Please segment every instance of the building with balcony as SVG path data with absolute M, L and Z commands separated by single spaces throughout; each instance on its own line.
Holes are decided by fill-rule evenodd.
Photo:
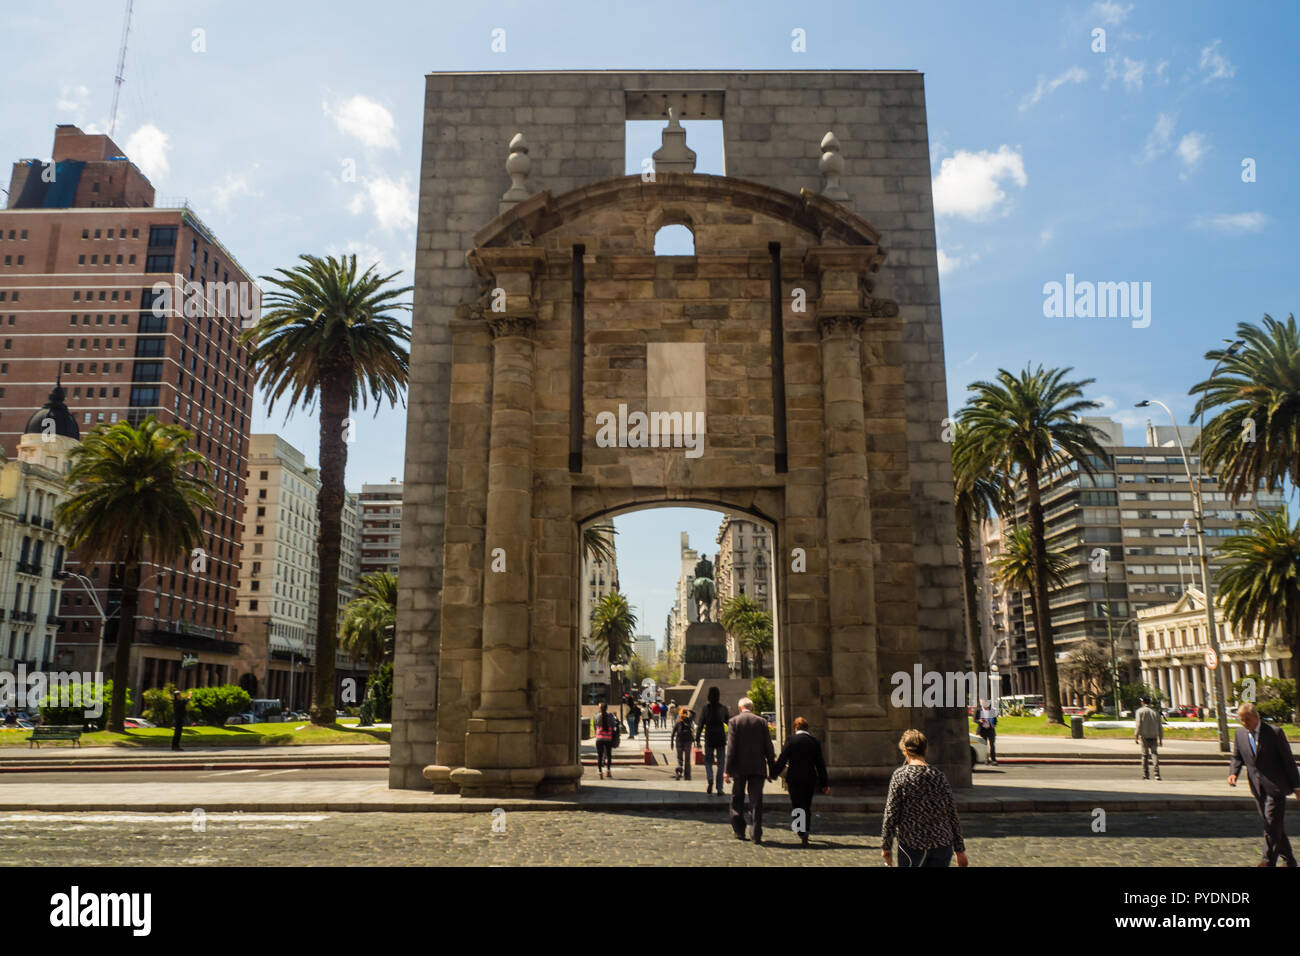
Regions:
M 750 596 L 768 613 L 772 613 L 772 591 L 774 587 L 771 537 L 765 525 L 729 513 L 722 519 L 716 539 L 718 550 L 714 575 L 719 609 L 726 599 L 740 595 Z M 728 665 L 733 675 L 741 676 L 742 651 L 733 635 L 727 634 Z M 770 678 L 774 664 L 773 654 L 765 654 L 763 673 Z
M 359 572 L 363 576 L 383 571 L 397 575 L 399 570 L 403 485 L 394 478 L 387 484 L 364 484 L 358 498 L 360 513 Z
M 0 382 L 0 449 L 13 456 L 29 413 L 58 375 L 82 431 L 121 420 L 137 423 L 149 416 L 191 431 L 190 448 L 206 458 L 216 506 L 202 521 L 204 560 L 196 565 L 189 555 L 143 568 L 136 637 L 129 680 L 138 702 L 141 688 L 174 678 L 184 687 L 227 678 L 237 655 L 234 618 L 243 529 L 244 480 L 253 384 L 237 334 L 260 315 L 260 289 L 197 214 L 184 202 L 156 205 L 153 186 L 110 138 L 61 124 L 55 131 L 51 162 L 23 159 L 13 165 L 7 208 L 0 210 L 0 321 L 4 324 Z M 59 645 L 81 648 L 97 642 L 101 619 L 81 587 L 62 588 Z M 102 605 L 113 615 L 121 601 L 115 570 L 107 561 L 88 564 L 71 555 L 68 564 L 90 580 Z M 105 637 L 110 648 L 116 639 L 117 619 L 111 615 Z M 113 653 L 105 651 L 105 671 L 112 671 Z M 75 669 L 94 667 L 82 656 Z M 190 667 L 177 671 L 184 655 Z
M 54 509 L 66 499 L 65 476 L 72 450 L 81 443 L 77 423 L 64 402 L 64 390 L 56 385 L 45 404 L 31 415 L 17 444 L 17 458 L 8 461 L 0 448 L 0 669 L 12 671 L 21 663 L 30 671 L 72 669 L 72 648 L 58 648 L 59 608 L 64 581 L 62 575 L 67 538 L 55 523 Z
M 1099 442 L 1108 454 L 1088 461 L 1091 472 L 1072 459 L 1043 474 L 1040 484 L 1048 548 L 1066 553 L 1071 564 L 1065 585 L 1049 592 L 1057 667 L 1081 641 L 1092 640 L 1107 646 L 1114 635 L 1123 681 L 1137 678 L 1136 612 L 1175 600 L 1200 579 L 1195 551 L 1192 491 L 1186 473 L 1195 475 L 1199 462 L 1194 454 L 1186 464 L 1172 428 L 1147 426 L 1144 445 L 1125 446 L 1121 424 L 1107 418 L 1084 418 L 1105 435 Z M 985 572 L 980 613 L 989 612 L 989 625 L 982 636 L 987 650 L 997 646 L 1003 694 L 1042 694 L 1032 604 L 1026 591 L 1000 594 Z M 1231 501 L 1219 488 L 1216 475 L 1203 478 L 1207 552 L 1214 561 L 1215 540 L 1234 534 L 1238 523 L 1257 509 L 1270 510 L 1281 506 L 1284 496 L 1261 490 L 1247 501 Z M 997 558 L 1005 523 L 986 522 L 982 531 L 983 565 L 990 570 Z M 1062 674 L 1060 682 L 1064 704 L 1082 704 L 1083 693 Z M 1028 521 L 1027 498 L 1022 484 L 1017 492 L 1015 522 Z M 1192 445 L 1199 431 L 1192 427 L 1180 429 L 1184 445 Z
M 1207 652 L 1211 650 L 1207 635 L 1205 596 L 1201 589 L 1191 587 L 1175 601 L 1137 610 L 1138 652 L 1142 683 L 1159 688 L 1170 706 L 1212 707 L 1215 699 L 1213 672 L 1208 667 Z M 1216 601 L 1216 625 L 1220 654 L 1217 666 L 1223 669 L 1229 695 L 1233 683 L 1249 675 L 1265 677 L 1285 677 L 1289 675 L 1291 653 L 1281 629 L 1275 628 L 1266 634 L 1243 635 L 1236 632 L 1226 621 L 1220 603 Z
M 612 533 L 600 532 L 610 549 L 610 556 L 583 556 L 583 567 L 586 578 L 580 593 L 579 620 L 581 641 L 589 652 L 586 660 L 581 662 L 582 701 L 590 703 L 610 699 L 611 675 L 607 658 L 595 650 L 591 637 L 592 627 L 591 616 L 594 609 L 606 595 L 619 590 L 616 538 Z

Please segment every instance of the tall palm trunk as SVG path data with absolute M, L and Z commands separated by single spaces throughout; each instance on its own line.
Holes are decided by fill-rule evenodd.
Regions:
M 1036 632 L 1041 671 L 1043 675 L 1044 707 L 1048 723 L 1064 723 L 1059 693 L 1058 675 L 1050 613 L 1047 583 L 1048 577 L 1048 563 L 1045 539 L 1045 526 L 1039 486 L 1038 467 L 1031 462 L 1025 469 L 1034 570 L 1034 590 L 1036 598 Z
M 335 661 L 337 637 L 338 588 L 341 544 L 341 514 L 344 502 L 347 449 L 343 430 L 350 403 L 350 384 L 347 373 L 336 369 L 322 376 L 319 442 L 321 470 L 317 508 L 319 527 L 318 553 L 319 571 L 314 702 L 309 713 L 314 724 L 333 724 L 336 719 Z
M 139 601 L 139 592 L 141 580 L 141 570 L 139 558 L 131 554 L 123 564 L 122 589 L 116 644 L 113 681 L 113 689 L 108 728 L 112 732 L 120 733 L 124 731 L 126 697 L 129 680 L 130 654 L 134 638 Z
M 977 587 L 973 557 L 971 519 L 963 510 L 958 512 L 958 536 L 961 549 L 969 650 L 973 670 L 977 675 L 985 672 L 986 666 L 982 645 L 978 608 Z

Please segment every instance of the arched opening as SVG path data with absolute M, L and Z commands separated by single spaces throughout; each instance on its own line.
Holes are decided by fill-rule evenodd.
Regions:
M 670 224 L 662 227 L 656 232 L 654 240 L 654 255 L 659 256 L 695 256 L 694 234 L 688 226 L 681 224 Z
M 578 755 L 583 770 L 582 785 L 604 785 L 596 765 L 596 744 L 590 724 L 603 700 L 620 723 L 620 744 L 614 751 L 614 786 L 704 788 L 707 768 L 695 765 L 691 776 L 677 782 L 678 756 L 672 742 L 673 717 L 685 707 L 698 719 L 710 687 L 718 686 L 722 701 L 733 716 L 740 696 L 754 697 L 756 712 L 768 716 L 777 729 L 778 745 L 788 731 L 782 698 L 777 583 L 774 576 L 776 525 L 765 517 L 711 502 L 674 501 L 636 504 L 610 509 L 579 522 L 579 574 L 574 602 L 579 639 L 576 660 L 580 718 L 588 728 L 579 732 Z M 631 619 L 632 640 L 623 646 L 610 636 L 610 617 L 625 609 Z M 743 628 L 727 615 L 737 601 L 748 602 L 756 613 Z M 657 702 L 668 712 L 630 722 L 633 704 L 642 715 Z M 697 573 L 709 576 L 710 585 L 700 585 Z M 591 539 L 595 536 L 607 543 L 605 549 Z M 767 682 L 753 689 L 759 676 Z

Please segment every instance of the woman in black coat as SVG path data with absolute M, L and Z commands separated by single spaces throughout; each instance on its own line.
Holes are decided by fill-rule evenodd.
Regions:
M 799 835 L 803 846 L 808 846 L 812 816 L 811 809 L 815 789 L 825 794 L 829 793 L 828 778 L 819 741 L 809 733 L 809 722 L 804 717 L 797 717 L 793 724 L 795 732 L 787 741 L 775 765 L 773 776 L 779 775 L 784 768 L 787 772 L 786 782 L 792 805 L 792 826 Z

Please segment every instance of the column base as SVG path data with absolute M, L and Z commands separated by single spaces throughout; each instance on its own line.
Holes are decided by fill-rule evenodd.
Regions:
M 528 767 L 511 769 L 488 769 L 456 768 L 449 773 L 449 780 L 458 787 L 462 797 L 530 797 L 535 795 L 545 773 L 545 769 Z

